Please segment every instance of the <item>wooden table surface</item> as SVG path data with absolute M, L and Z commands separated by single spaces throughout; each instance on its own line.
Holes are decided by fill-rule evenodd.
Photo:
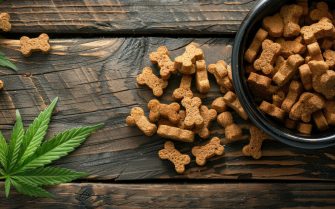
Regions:
M 199 43 L 205 52 L 207 63 L 213 63 L 219 59 L 230 60 L 234 36 L 241 22 L 257 1 L 249 0 L 76 0 L 8 0 L 0 5 L 0 11 L 11 13 L 12 31 L 4 35 L 5 39 L 0 39 L 0 49 L 17 64 L 19 71 L 15 72 L 1 68 L 1 77 L 7 87 L 0 94 L 0 128 L 7 136 L 14 123 L 15 109 L 20 109 L 25 124 L 29 124 L 57 95 L 60 99 L 51 126 L 50 135 L 64 129 L 81 125 L 104 122 L 106 126 L 91 137 L 79 149 L 56 163 L 60 166 L 88 172 L 89 176 L 69 184 L 48 188 L 55 195 L 56 199 L 29 198 L 14 193 L 10 199 L 4 199 L 3 182 L 0 182 L 0 208 L 148 208 L 179 208 L 183 207 L 216 208 L 335 208 L 335 150 L 331 148 L 315 151 L 306 151 L 289 147 L 274 141 L 267 141 L 264 145 L 264 157 L 257 161 L 243 156 L 241 150 L 246 142 L 235 143 L 227 146 L 225 156 L 212 158 L 204 167 L 197 166 L 193 160 L 184 175 L 177 175 L 169 163 L 158 159 L 157 153 L 163 146 L 164 140 L 159 137 L 146 137 L 135 128 L 126 126 L 125 119 L 132 107 L 145 105 L 153 97 L 149 90 L 137 86 L 134 79 L 143 67 L 149 65 L 148 54 L 161 45 L 167 45 L 173 56 L 182 53 L 186 44 L 193 42 Z M 49 33 L 53 50 L 47 55 L 35 54 L 29 58 L 23 58 L 19 51 L 19 37 L 23 35 L 35 36 L 43 32 Z M 171 93 L 180 81 L 178 77 L 171 84 L 162 100 L 169 102 Z M 212 88 L 204 102 L 208 104 L 219 95 L 217 88 Z M 244 138 L 248 138 L 248 123 L 239 121 L 244 130 Z M 181 144 L 176 145 L 184 152 L 189 152 L 191 147 Z M 222 129 L 214 126 L 213 135 L 222 135 Z

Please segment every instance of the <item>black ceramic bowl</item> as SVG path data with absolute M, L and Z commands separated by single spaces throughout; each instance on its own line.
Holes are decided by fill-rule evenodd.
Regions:
M 262 113 L 258 108 L 258 106 L 255 102 L 246 82 L 247 79 L 245 75 L 244 62 L 244 54 L 258 29 L 261 27 L 262 20 L 267 16 L 275 14 L 279 10 L 282 5 L 292 3 L 292 0 L 260 0 L 254 8 L 249 13 L 243 22 L 238 33 L 237 34 L 235 40 L 232 57 L 233 77 L 233 82 L 236 93 L 243 107 L 248 114 L 251 121 L 269 135 L 273 138 L 292 146 L 307 149 L 316 149 L 323 148 L 335 145 L 335 129 L 333 127 L 322 133 L 307 135 L 300 134 L 296 131 L 290 130 L 284 127 L 282 124 L 278 123 L 271 118 Z M 329 5 L 335 5 L 335 0 L 328 0 Z

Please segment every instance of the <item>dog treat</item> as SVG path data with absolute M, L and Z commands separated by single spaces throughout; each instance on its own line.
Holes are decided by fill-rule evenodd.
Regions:
M 38 37 L 36 38 L 30 38 L 26 36 L 22 36 L 20 39 L 21 51 L 22 54 L 27 57 L 31 55 L 33 52 L 40 51 L 43 53 L 47 53 L 49 52 L 51 48 L 49 42 L 49 37 L 47 34 L 43 33 Z
M 250 46 L 247 50 L 245 54 L 244 59 L 249 63 L 253 63 L 256 58 L 259 51 L 261 49 L 262 43 L 267 37 L 268 36 L 268 32 L 261 28 L 262 29 L 259 29 L 254 38 Z
M 205 139 L 209 137 L 210 133 L 209 129 L 208 128 L 211 122 L 212 121 L 216 119 L 217 114 L 216 110 L 212 109 L 208 109 L 207 106 L 202 105 L 200 108 L 200 113 L 203 119 L 204 123 L 201 129 L 195 129 L 194 132 L 198 134 L 201 138 Z
M 179 88 L 175 89 L 172 96 L 174 100 L 178 101 L 181 100 L 186 97 L 193 97 L 193 94 L 191 90 L 192 76 L 190 75 L 183 75 L 181 80 Z
M 291 55 L 285 62 L 285 63 L 278 71 L 273 77 L 273 81 L 279 86 L 282 86 L 286 84 L 294 75 L 298 69 L 299 66 L 304 63 L 304 59 L 299 55 L 298 54 L 294 55 Z
M 279 13 L 276 14 L 272 16 L 269 16 L 263 19 L 263 28 L 267 30 L 270 36 L 275 37 L 281 37 L 283 33 L 284 29 L 284 25 L 283 20 Z
M 275 95 L 274 93 L 272 97 L 273 105 L 274 105 L 278 107 L 282 107 L 280 106 L 282 105 L 284 100 L 285 100 L 285 92 L 281 91 L 278 91 L 278 93 L 277 91 Z
M 233 90 L 233 86 L 230 79 L 229 78 L 228 74 L 227 65 L 223 60 L 219 60 L 216 64 L 210 64 L 208 67 L 208 71 L 212 74 L 213 74 L 216 79 L 216 81 L 218 85 L 223 87 L 228 90 Z
M 285 122 L 285 127 L 289 129 L 293 129 L 292 130 L 296 128 L 297 124 L 297 121 L 292 120 L 290 119 L 286 119 Z
M 171 74 L 176 72 L 176 70 L 173 60 L 172 62 L 169 56 L 169 52 L 166 46 L 160 46 L 157 50 L 156 52 L 152 52 L 149 54 L 150 60 L 153 64 L 158 64 L 158 65 L 160 68 L 160 76 L 165 80 L 169 79 L 169 78 Z
M 320 47 L 318 43 L 319 42 L 315 42 L 315 43 L 307 45 L 307 47 L 310 57 L 311 55 L 311 60 L 322 61 L 324 60 L 322 54 Z
M 174 143 L 170 141 L 166 141 L 164 145 L 164 149 L 163 149 L 158 152 L 159 158 L 164 160 L 168 160 L 174 164 L 176 172 L 179 174 L 181 174 L 185 172 L 185 166 L 189 164 L 191 161 L 190 157 L 189 156 L 185 154 L 181 154 L 177 149 L 175 149 Z
M 224 112 L 220 114 L 219 114 L 217 118 L 217 122 L 225 129 L 225 137 L 229 143 L 236 140 L 242 137 L 242 130 L 238 125 L 234 123 L 232 114 L 229 112 Z
M 286 61 L 284 58 L 285 57 L 279 56 L 278 56 L 275 63 L 275 66 L 272 73 L 271 74 L 272 78 L 274 74 L 275 75 L 279 70 L 281 68 L 285 65 Z
M 208 78 L 208 77 L 205 60 L 198 60 L 200 61 L 196 61 L 196 86 L 199 92 L 202 93 L 207 93 L 210 89 L 210 84 Z
M 299 22 L 300 18 L 303 14 L 303 9 L 301 6 L 294 4 L 290 4 L 292 5 L 285 5 L 281 8 L 280 13 L 280 14 L 283 19 L 284 25 L 284 29 L 283 36 L 286 37 L 291 37 L 298 36 L 300 33 L 300 29 Z
M 185 74 L 193 74 L 195 73 L 195 69 L 194 65 L 197 60 L 202 60 L 204 59 L 204 55 L 202 50 L 195 45 L 193 44 L 189 44 L 191 45 L 186 46 L 185 52 L 182 55 L 175 58 L 175 65 L 176 69 L 178 69 L 180 73 Z
M 180 118 L 179 119 L 179 115 L 178 111 L 180 110 L 180 106 L 178 103 L 164 104 L 160 103 L 157 99 L 152 99 L 148 104 L 148 109 L 150 110 L 149 117 L 150 121 L 153 122 L 157 122 L 161 117 L 167 119 L 174 124 L 178 123 Z
M 155 124 L 151 123 L 150 122 L 145 115 L 143 109 L 139 107 L 133 107 L 130 114 L 131 115 L 126 118 L 126 122 L 128 126 L 135 126 L 135 125 L 147 136 L 151 136 L 155 134 L 157 130 L 157 128 Z
M 296 102 L 299 98 L 299 97 L 303 91 L 303 87 L 301 83 L 297 81 L 293 80 L 290 84 L 289 89 L 289 91 L 286 97 L 281 106 L 281 109 L 289 113 L 292 107 Z
M 310 44 L 315 42 L 319 39 L 323 38 L 330 37 L 334 36 L 335 32 L 335 30 L 334 25 L 333 25 L 331 20 L 327 18 L 322 18 L 320 21 L 309 26 L 306 26 L 302 27 L 301 31 L 300 31 L 303 37 L 306 44 Z
M 273 104 L 269 103 L 265 101 L 263 101 L 259 107 L 260 110 L 265 113 L 279 120 L 284 120 L 285 116 L 285 111 L 278 107 Z
M 227 65 L 228 77 L 231 82 L 233 81 L 232 70 L 232 69 L 231 65 Z
M 178 127 L 181 129 L 185 129 L 184 120 L 185 122 L 186 115 L 186 111 L 184 110 L 180 110 L 179 112 L 179 116 L 180 120 L 178 124 Z
M 324 115 L 322 111 L 318 111 L 314 113 L 313 113 L 312 117 L 313 117 L 314 122 L 319 130 L 322 131 L 326 130 L 327 128 L 328 130 L 328 124 L 327 120 Z
M 0 13 L 0 28 L 5 32 L 9 32 L 11 29 L 11 25 L 9 21 L 10 21 L 10 15 L 7 13 Z
M 250 126 L 250 133 L 249 144 L 243 147 L 242 152 L 245 156 L 250 156 L 254 158 L 255 159 L 260 159 L 262 156 L 262 152 L 261 150 L 264 139 L 265 140 L 270 138 L 262 131 L 256 127 L 254 126 Z
M 327 64 L 331 69 L 335 67 L 335 51 L 330 50 L 326 50 L 323 54 L 323 55 L 325 59 Z
M 147 85 L 152 91 L 155 96 L 158 97 L 162 96 L 163 92 L 163 89 L 167 88 L 168 82 L 164 80 L 159 78 L 155 75 L 150 67 L 145 67 L 142 72 L 142 73 L 138 75 L 136 79 L 138 84 L 141 85 Z
M 179 128 L 171 126 L 163 125 L 159 125 L 158 127 L 157 134 L 162 137 L 164 138 L 171 139 L 177 141 L 185 142 L 190 143 L 194 141 L 194 134 L 192 131 Z
M 292 55 L 297 54 L 302 54 L 305 52 L 306 48 L 301 42 L 301 38 L 300 37 L 295 40 L 291 41 L 287 41 L 283 38 L 278 38 L 275 42 L 281 45 L 281 50 L 280 54 L 284 57 L 287 58 Z
M 325 104 L 325 102 L 323 98 L 316 94 L 315 94 L 308 92 L 304 92 L 300 97 L 298 101 L 293 106 L 289 114 L 289 118 L 293 120 L 301 120 L 306 123 L 310 122 L 311 118 L 311 115 L 315 112 L 324 108 Z
M 201 128 L 204 124 L 204 120 L 200 113 L 200 107 L 202 103 L 200 98 L 198 97 L 188 98 L 190 97 L 185 97 L 181 102 L 182 106 L 186 109 L 186 117 L 184 121 L 185 128 L 188 129 L 197 128 Z
M 274 67 L 273 66 L 275 62 L 277 57 L 279 54 L 281 50 L 281 45 L 272 41 L 268 39 L 267 39 L 263 41 L 262 46 L 263 51 L 262 52 L 260 56 L 254 63 L 254 67 L 256 70 L 260 70 L 265 74 L 267 75 L 272 73 Z
M 223 112 L 227 110 L 227 106 L 223 98 L 224 97 L 219 97 L 217 98 L 212 102 L 211 107 L 219 113 Z
M 316 4 L 316 8 L 311 11 L 309 17 L 310 15 L 311 20 L 316 21 L 318 21 L 325 17 L 331 19 L 333 19 L 333 17 L 331 13 L 329 12 L 329 8 L 327 3 L 322 1 Z
M 334 42 L 333 40 L 326 38 L 324 39 L 323 40 L 321 44 L 321 48 L 324 50 L 328 50 L 332 49 Z
M 224 148 L 221 144 L 220 145 L 221 141 L 218 137 L 213 137 L 206 145 L 202 146 L 196 146 L 192 148 L 192 153 L 196 158 L 196 162 L 199 166 L 203 166 L 205 165 L 207 160 L 215 156 L 216 155 L 223 155 L 224 153 Z
M 304 16 L 308 15 L 309 11 L 309 9 L 308 0 L 297 0 L 297 5 L 301 6 L 303 9 L 303 14 Z
M 304 64 L 299 67 L 299 72 L 302 83 L 304 87 L 304 89 L 308 91 L 312 89 L 312 72 L 311 72 L 309 67 L 308 64 Z
M 260 98 L 268 98 L 272 95 L 271 88 L 270 88 L 272 80 L 269 77 L 257 74 L 252 72 L 251 74 L 250 72 L 247 82 L 249 87 L 255 97 Z
M 335 125 L 335 101 L 333 100 L 327 100 L 325 106 L 324 111 L 326 119 L 327 119 L 327 123 L 330 125 Z
M 227 106 L 231 108 L 238 113 L 238 114 L 242 119 L 246 120 L 248 119 L 248 115 L 247 114 L 242 107 L 240 103 L 240 102 L 235 94 L 231 91 L 230 91 L 226 93 L 223 98 L 224 102 L 228 105 Z
M 332 99 L 335 95 L 335 72 L 329 69 L 328 65 L 323 61 L 312 61 L 308 63 L 313 76 L 312 79 L 312 84 L 315 91 L 322 94 L 327 98 L 325 99 Z
M 300 133 L 308 135 L 310 135 L 312 131 L 312 127 L 314 127 L 310 124 L 306 123 L 299 123 L 297 127 L 297 129 Z

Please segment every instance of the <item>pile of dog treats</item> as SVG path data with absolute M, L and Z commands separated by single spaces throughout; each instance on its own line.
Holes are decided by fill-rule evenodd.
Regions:
M 39 51 L 43 53 L 47 53 L 50 51 L 51 47 L 49 43 L 49 37 L 47 34 L 43 33 L 38 37 L 36 38 L 30 38 L 26 36 L 22 36 L 20 39 L 21 50 L 20 50 L 23 56 L 28 57 L 34 52 Z M 10 31 L 12 27 L 10 21 L 10 15 L 7 13 L 0 13 L 0 29 L 4 31 L 4 32 L 8 32 Z M 4 89 L 4 84 L 2 80 L 0 80 L 0 90 Z
M 326 2 L 314 2 L 313 5 L 308 5 L 308 0 L 298 0 L 296 4 L 284 5 L 279 12 L 272 16 L 264 17 L 262 27 L 257 32 L 249 48 L 245 53 L 246 69 L 249 88 L 258 100 L 260 110 L 281 123 L 290 129 L 299 131 L 301 133 L 309 135 L 313 132 L 321 132 L 326 130 L 335 125 L 335 26 L 335 12 L 331 12 Z
M 137 76 L 137 83 L 141 85 L 145 85 L 151 89 L 154 96 L 159 97 L 163 95 L 164 90 L 168 85 L 170 75 L 179 73 L 182 76 L 179 88 L 174 90 L 172 96 L 174 102 L 167 104 L 163 104 L 157 99 L 150 100 L 147 106 L 150 112 L 147 118 L 145 111 L 140 107 L 133 107 L 130 114 L 126 119 L 126 123 L 130 126 L 136 125 L 145 135 L 150 136 L 157 134 L 161 137 L 170 141 L 166 141 L 163 149 L 158 152 L 159 158 L 171 161 L 174 165 L 177 173 L 184 173 L 186 164 L 189 164 L 191 159 L 189 155 L 180 153 L 175 147 L 173 141 L 183 142 L 192 147 L 192 153 L 195 158 L 196 163 L 201 166 L 205 165 L 207 160 L 215 155 L 224 155 L 224 148 L 222 141 L 217 137 L 210 138 L 211 133 L 209 129 L 211 122 L 216 120 L 224 129 L 226 142 L 228 143 L 242 138 L 242 131 L 240 126 L 234 123 L 233 117 L 230 111 L 236 111 L 241 118 L 247 120 L 248 116 L 242 107 L 234 92 L 231 73 L 231 67 L 227 65 L 225 61 L 221 60 L 214 64 L 206 65 L 204 54 L 202 50 L 195 44 L 189 44 L 186 48 L 184 53 L 176 58 L 172 62 L 167 47 L 161 46 L 154 52 L 150 53 L 150 59 L 152 63 L 158 65 L 160 77 L 156 75 L 150 67 L 145 67 L 141 73 Z M 261 156 L 261 148 L 263 140 L 268 138 L 264 133 L 252 125 L 250 131 L 250 143 L 243 148 L 243 153 L 247 156 L 251 156 L 258 160 Z M 196 88 L 199 93 L 204 94 L 208 93 L 212 85 L 208 77 L 208 73 L 213 75 L 223 95 L 213 101 L 210 107 L 203 105 L 201 98 L 195 96 L 191 89 L 192 80 L 195 79 Z M 196 135 L 203 139 L 210 139 L 202 146 L 192 146 Z

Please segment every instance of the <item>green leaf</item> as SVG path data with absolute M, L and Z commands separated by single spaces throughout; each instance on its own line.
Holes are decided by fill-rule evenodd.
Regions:
M 51 167 L 48 167 L 44 168 L 40 168 L 32 170 L 25 171 L 21 173 L 15 174 L 16 175 L 11 177 L 21 182 L 24 182 L 29 184 L 38 186 L 49 185 L 55 185 L 57 184 L 69 182 L 79 178 L 88 175 L 85 173 L 81 172 L 77 172 L 67 169 L 63 168 Z
M 2 166 L 2 167 L 6 168 L 7 166 L 7 161 L 6 159 L 8 150 L 8 146 L 6 141 L 4 137 L 0 131 L 0 163 Z
M 21 116 L 18 110 L 16 112 L 16 121 L 11 138 L 8 149 L 7 161 L 8 169 L 8 173 L 14 167 L 17 161 L 17 158 L 21 147 L 24 134 L 24 130 Z
M 0 56 L 0 66 L 6 67 L 15 71 L 17 71 L 18 70 L 16 66 L 17 65 L 15 65 L 5 56 L 1 53 Z
M 49 197 L 47 198 L 53 197 L 50 193 L 40 187 L 35 185 L 27 184 L 27 183 L 12 179 L 11 181 L 13 185 L 16 189 L 19 192 L 26 195 L 33 197 Z
M 32 155 L 40 145 L 47 131 L 51 116 L 54 108 L 57 102 L 58 98 L 55 98 L 49 106 L 42 112 L 39 115 L 28 128 L 24 136 L 22 145 L 18 159 L 20 160 L 19 163 L 21 163 L 26 159 Z
M 53 161 L 65 156 L 72 151 L 77 147 L 93 132 L 98 129 L 102 127 L 102 123 L 98 125 L 85 127 L 75 128 L 66 131 L 58 134 L 51 139 L 45 142 L 36 150 L 35 154 L 26 160 L 22 165 L 23 165 L 20 170 L 24 170 L 31 169 L 47 165 Z
M 5 183 L 5 191 L 6 199 L 9 195 L 11 186 L 10 178 L 6 178 Z

